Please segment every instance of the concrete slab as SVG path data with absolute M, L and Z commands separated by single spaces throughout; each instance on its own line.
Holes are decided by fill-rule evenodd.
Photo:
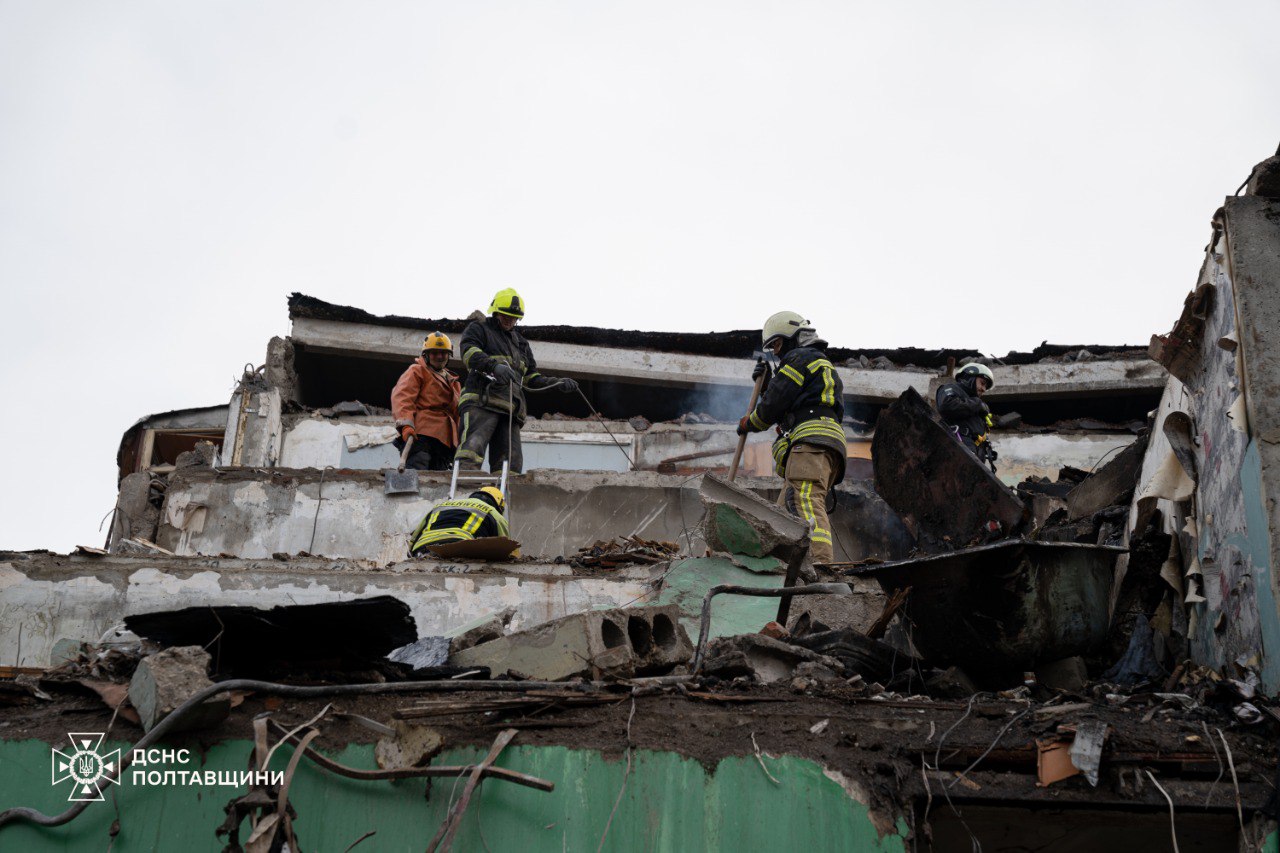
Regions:
M 505 673 L 540 680 L 561 680 L 579 676 L 594 678 L 607 674 L 622 677 L 662 670 L 687 661 L 693 655 L 693 647 L 679 622 L 680 610 L 673 606 L 653 606 L 598 611 L 576 614 L 460 651 L 450 657 L 450 664 L 458 666 L 488 666 L 495 677 Z

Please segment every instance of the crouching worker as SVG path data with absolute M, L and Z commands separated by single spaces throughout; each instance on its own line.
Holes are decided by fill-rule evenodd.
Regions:
M 764 371 L 767 380 L 757 407 L 739 422 L 738 435 L 763 431 L 776 424 L 780 434 L 772 446 L 776 471 L 785 481 L 786 505 L 792 513 L 804 518 L 811 526 L 811 560 L 817 564 L 831 563 L 834 558 L 831 528 L 827 510 L 828 492 L 844 479 L 847 456 L 847 442 L 842 426 L 844 412 L 842 382 L 824 351 L 827 345 L 803 317 L 793 312 L 781 312 L 770 317 L 763 326 L 763 345 L 780 357 L 777 373 L 769 377 L 766 365 L 758 362 L 754 378 Z
M 412 555 L 417 557 L 428 556 L 427 547 L 487 537 L 506 536 L 510 533 L 508 523 L 504 515 L 505 501 L 502 491 L 494 486 L 486 486 L 464 498 L 446 500 L 432 508 L 424 517 L 410 536 Z

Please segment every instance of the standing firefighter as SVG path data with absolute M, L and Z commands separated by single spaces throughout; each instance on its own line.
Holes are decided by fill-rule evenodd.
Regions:
M 514 327 L 525 314 L 523 300 L 513 288 L 497 292 L 489 308 L 489 318 L 471 322 L 464 331 L 461 343 L 462 359 L 469 372 L 461 396 L 462 437 L 456 457 L 463 469 L 479 469 L 488 449 L 491 472 L 499 472 L 510 451 L 509 470 L 521 473 L 523 465 L 520 430 L 526 419 L 525 389 L 536 391 L 556 387 L 567 393 L 577 392 L 578 386 L 574 379 L 540 376 L 529 344 Z
M 410 437 L 414 438 L 413 447 L 405 467 L 421 470 L 445 470 L 451 467 L 459 437 L 459 402 L 461 387 L 458 377 L 446 368 L 453 351 L 452 343 L 444 333 L 433 332 L 424 339 L 421 355 L 402 375 L 392 390 L 391 405 L 399 437 L 394 441 L 395 448 L 401 452 Z
M 495 487 L 487 486 L 472 493 L 467 497 L 446 500 L 431 509 L 410 535 L 412 556 L 425 556 L 427 547 L 487 537 L 507 536 L 509 532 L 508 521 L 504 515 L 505 501 L 502 491 Z
M 815 563 L 831 563 L 834 558 L 831 529 L 826 507 L 828 492 L 844 478 L 848 448 L 842 425 L 844 411 L 841 380 L 823 351 L 827 345 L 805 319 L 795 312 L 780 312 L 770 317 L 763 326 L 763 346 L 780 356 L 780 364 L 772 377 L 763 361 L 758 364 L 752 378 L 765 374 L 766 383 L 757 407 L 739 422 L 738 433 L 760 432 L 776 424 L 780 433 L 772 448 L 777 473 L 786 480 L 788 509 L 807 520 L 811 528 L 811 557 Z
M 943 420 L 950 428 L 960 442 L 981 461 L 987 463 L 995 473 L 997 454 L 990 442 L 990 430 L 993 422 L 989 407 L 980 397 L 995 384 L 993 374 L 987 366 L 975 362 L 964 366 L 956 375 L 955 381 L 941 386 L 936 393 L 936 407 Z

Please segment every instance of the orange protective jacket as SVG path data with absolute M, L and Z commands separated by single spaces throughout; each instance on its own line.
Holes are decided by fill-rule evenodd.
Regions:
M 459 435 L 459 415 L 458 408 L 461 384 L 457 376 L 448 370 L 436 372 L 427 365 L 423 357 L 418 357 L 402 375 L 392 391 L 391 404 L 397 431 L 408 425 L 412 425 L 417 435 L 434 437 L 450 448 L 457 448 Z

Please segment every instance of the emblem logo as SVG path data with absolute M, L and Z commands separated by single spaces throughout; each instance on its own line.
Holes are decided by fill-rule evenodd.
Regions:
M 120 749 L 104 754 L 99 752 L 105 733 L 68 733 L 73 748 L 69 754 L 54 748 L 52 752 L 52 785 L 71 780 L 74 784 L 68 801 L 103 801 L 101 780 L 118 785 L 118 778 L 107 775 L 117 772 L 120 762 Z

